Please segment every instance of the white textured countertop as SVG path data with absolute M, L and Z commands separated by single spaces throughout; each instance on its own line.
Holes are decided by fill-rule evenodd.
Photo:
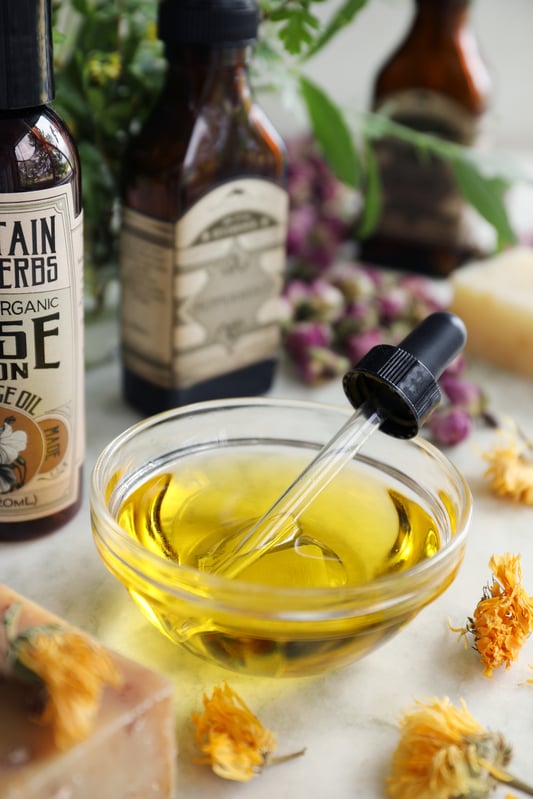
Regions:
M 140 418 L 120 400 L 119 365 L 115 361 L 90 370 L 87 376 L 87 428 L 86 492 L 82 513 L 63 529 L 41 540 L 19 544 L 0 544 L 0 580 L 99 637 L 104 643 L 172 676 L 176 685 L 177 712 L 176 727 L 180 747 L 177 796 L 181 799 L 247 797 L 251 799 L 377 799 L 384 796 L 383 784 L 397 740 L 396 717 L 417 699 L 448 696 L 456 704 L 462 696 L 476 719 L 488 729 L 502 732 L 515 749 L 510 770 L 525 781 L 533 782 L 532 742 L 533 685 L 522 684 L 532 674 L 527 665 L 533 662 L 533 637 L 523 649 L 520 659 L 507 671 L 498 670 L 492 680 L 483 677 L 478 657 L 449 631 L 448 622 L 461 627 L 472 612 L 490 575 L 488 564 L 491 554 L 522 553 L 525 588 L 533 595 L 533 507 L 516 506 L 492 497 L 483 478 L 485 465 L 480 453 L 496 442 L 494 431 L 479 430 L 465 443 L 447 453 L 467 478 L 474 496 L 474 510 L 465 562 L 453 586 L 392 640 L 361 661 L 321 677 L 282 680 L 246 678 L 212 667 L 168 642 L 145 620 L 119 583 L 107 572 L 93 545 L 89 519 L 88 482 L 94 460 L 107 441 Z M 202 694 L 227 679 L 278 739 L 278 754 L 308 747 L 304 757 L 269 769 L 246 785 L 222 781 L 205 766 L 193 765 L 194 750 L 190 712 L 201 707 Z M 493 411 L 511 415 L 523 429 L 533 435 L 533 383 L 484 365 L 471 363 L 469 374 L 487 389 Z M 282 397 L 300 397 L 346 405 L 340 381 L 318 389 L 308 389 L 281 372 L 271 394 Z

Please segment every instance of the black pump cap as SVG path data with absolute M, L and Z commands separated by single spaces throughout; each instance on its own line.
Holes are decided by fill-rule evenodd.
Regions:
M 158 34 L 160 39 L 168 45 L 195 45 L 226 46 L 251 44 L 256 40 L 259 22 L 259 8 L 256 0 L 160 0 L 158 16 Z
M 446 368 L 462 349 L 466 341 L 466 327 L 460 318 L 449 312 L 442 311 L 429 315 L 397 346 L 379 345 L 371 349 L 343 379 L 343 387 L 348 398 L 354 407 L 358 408 L 366 402 L 370 411 L 378 410 L 383 418 L 380 430 L 396 438 L 411 438 L 417 434 L 431 412 L 440 401 L 441 395 L 437 380 Z
M 51 8 L 51 0 L 0 0 L 0 110 L 30 108 L 47 104 L 54 98 Z

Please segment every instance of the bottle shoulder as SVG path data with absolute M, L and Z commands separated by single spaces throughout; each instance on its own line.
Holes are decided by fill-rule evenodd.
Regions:
M 410 36 L 395 50 L 378 71 L 374 84 L 373 95 L 373 104 L 377 105 L 391 95 L 410 89 L 423 89 L 440 93 L 454 100 L 465 109 L 476 115 L 483 113 L 489 102 L 492 85 L 490 75 L 480 53 L 476 38 L 470 29 L 466 28 L 453 36 Z
M 17 112 L 0 110 L 0 193 L 21 192 L 48 188 L 71 182 L 76 186 L 75 194 L 79 212 L 81 205 L 80 167 L 78 151 L 74 140 L 62 118 L 49 105 Z
M 160 102 L 158 112 L 146 125 L 129 152 L 124 179 L 124 192 L 126 204 L 141 210 L 149 208 L 160 218 L 177 218 L 189 207 L 212 188 L 233 179 L 248 177 L 262 178 L 284 186 L 286 174 L 286 154 L 283 141 L 262 110 L 256 103 L 226 105 L 214 101 L 202 103 L 194 114 L 182 107 L 182 117 L 174 106 Z

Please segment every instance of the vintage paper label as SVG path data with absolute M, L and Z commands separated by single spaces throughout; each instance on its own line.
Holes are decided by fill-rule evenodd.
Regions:
M 376 142 L 375 149 L 382 189 L 383 209 L 376 234 L 400 239 L 407 238 L 428 246 L 453 243 L 457 246 L 474 246 L 479 236 L 479 218 L 458 191 L 451 167 L 448 162 L 395 137 L 388 137 Z M 449 141 L 467 146 L 472 145 L 478 137 L 478 119 L 452 99 L 433 91 L 422 89 L 414 89 L 389 96 L 377 109 L 395 121 L 417 131 L 434 135 Z
M 122 309 L 121 323 L 124 364 L 137 375 L 165 389 L 183 388 L 274 356 L 280 343 L 280 297 L 284 275 L 288 200 L 286 192 L 277 185 L 261 179 L 247 178 L 229 182 L 214 189 L 193 206 L 176 224 L 160 221 L 128 209 L 124 213 L 121 243 Z

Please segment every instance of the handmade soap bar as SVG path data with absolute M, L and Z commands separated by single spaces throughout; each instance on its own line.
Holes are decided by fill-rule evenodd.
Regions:
M 92 730 L 86 738 L 64 749 L 57 747 L 52 725 L 35 722 L 35 694 L 16 678 L 0 676 L 0 798 L 6 799 L 163 799 L 173 796 L 176 759 L 172 684 L 167 678 L 98 645 L 118 677 L 115 685 L 106 685 L 102 691 Z M 14 655 L 13 637 L 42 625 L 54 625 L 73 630 L 65 622 L 0 584 L 0 675 L 7 670 L 7 658 Z M 82 673 L 76 668 L 56 688 L 68 694 Z M 91 639 L 79 630 L 72 631 L 89 643 Z M 9 619 L 16 633 L 8 631 L 5 619 Z M 43 664 L 47 656 L 43 647 Z
M 515 247 L 482 262 L 476 262 L 457 271 L 451 279 L 452 295 L 451 310 L 464 320 L 468 334 L 466 350 L 473 355 L 533 379 L 533 249 L 526 247 Z

